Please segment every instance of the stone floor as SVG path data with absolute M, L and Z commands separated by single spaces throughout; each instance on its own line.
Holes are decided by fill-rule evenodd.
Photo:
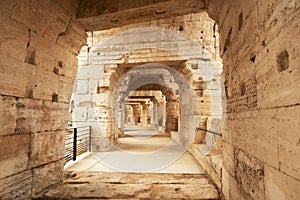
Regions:
M 204 172 L 196 160 L 191 154 L 181 147 L 166 135 L 159 134 L 157 131 L 150 128 L 144 128 L 140 127 L 128 126 L 125 130 L 126 138 L 120 138 L 118 146 L 114 147 L 112 151 L 108 152 L 87 153 L 83 158 L 78 161 L 68 163 L 65 170 L 70 171 L 100 171 L 113 172 L 117 171 L 122 172 L 140 172 L 163 173 L 182 173 L 203 174 Z
M 43 199 L 219 199 L 219 195 L 215 186 L 205 172 L 191 154 L 187 152 L 165 135 L 160 134 L 156 131 L 150 128 L 132 127 L 126 127 L 126 138 L 120 139 L 119 143 L 111 152 L 91 153 L 87 155 L 80 160 L 70 164 L 66 167 L 66 178 L 63 184 L 46 192 Z

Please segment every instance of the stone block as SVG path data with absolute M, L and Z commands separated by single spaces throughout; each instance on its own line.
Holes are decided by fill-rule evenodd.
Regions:
M 72 91 L 74 87 L 74 80 L 75 79 L 62 76 L 59 76 L 59 81 L 58 98 L 58 102 L 70 103 L 70 99 L 72 94 Z
M 75 121 L 80 122 L 87 121 L 87 114 L 88 108 L 86 107 L 76 107 L 73 109 L 72 116 L 72 121 L 77 122 Z
M 35 167 L 55 161 L 63 158 L 64 157 L 65 147 L 65 138 L 66 132 L 64 131 L 55 131 L 51 132 L 31 133 L 31 141 L 30 148 L 31 150 L 29 166 L 34 167 Z
M 83 46 L 85 40 L 86 34 L 82 26 L 75 20 L 71 20 L 66 10 L 62 9 L 61 5 L 52 2 L 44 1 L 42 2 L 21 2 L 16 5 L 12 11 L 11 16 L 13 19 L 27 26 L 32 30 L 36 31 L 40 35 L 49 40 L 68 47 L 78 53 L 80 47 Z M 57 12 L 52 12 L 54 10 Z M 51 26 L 48 25 L 51 24 Z
M 223 167 L 222 172 L 222 192 L 226 200 L 227 200 L 231 199 L 229 198 L 230 194 L 229 196 L 229 191 L 230 183 L 229 185 L 230 176 L 225 167 L 224 169 Z
M 80 48 L 84 45 L 86 45 L 86 39 L 87 37 L 86 32 L 80 23 L 77 20 L 73 20 L 68 22 L 67 32 L 65 34 L 57 36 L 57 44 L 66 47 L 75 54 L 79 54 Z
M 90 78 L 89 83 L 89 94 L 96 94 L 97 93 L 98 81 L 99 80 L 91 80 Z
M 58 69 L 59 67 L 59 75 L 65 76 L 71 78 L 75 78 L 77 74 L 78 64 L 78 60 L 76 56 L 73 52 L 65 48 L 64 47 L 64 46 L 55 45 L 52 47 L 54 54 L 54 67 L 55 65 Z
M 288 2 L 285 2 L 273 0 L 265 0 L 267 1 L 260 2 L 257 4 L 258 16 L 258 22 L 262 31 L 263 35 L 268 37 L 275 38 L 279 35 L 281 31 L 284 31 L 291 27 L 290 23 L 296 22 L 294 23 L 299 23 L 299 17 L 298 19 L 299 13 L 295 10 L 299 9 L 299 4 L 297 4 L 297 0 L 292 0 Z M 292 33 L 293 32 L 289 32 L 289 38 L 291 34 L 297 34 L 296 32 Z M 291 43 L 289 44 L 296 44 L 290 41 Z M 290 24 L 287 27 L 286 24 Z M 284 42 L 281 44 L 285 44 Z
M 97 124 L 98 131 L 100 131 L 100 134 L 106 136 L 112 135 L 111 134 L 113 125 L 113 121 L 103 120 L 104 121 L 99 121 Z M 100 135 L 96 132 L 94 133 L 92 134 L 94 135 Z
M 92 96 L 92 101 L 96 103 L 96 106 L 101 106 L 110 107 L 111 95 L 109 94 L 95 94 L 93 95 Z
M 80 94 L 88 94 L 89 88 L 89 82 L 88 80 L 84 80 L 78 79 L 76 85 L 75 93 Z
M 292 44 L 298 44 L 296 43 L 300 38 L 298 33 L 294 31 L 295 27 L 300 23 L 296 21 L 289 21 L 289 26 L 282 29 L 279 34 L 277 29 L 274 38 L 270 41 L 264 41 L 266 44 L 266 46 L 257 57 L 258 64 L 257 68 L 257 94 L 258 106 L 261 108 L 272 108 L 281 106 L 292 105 L 296 104 L 300 102 L 300 93 L 298 89 L 300 85 L 298 80 L 300 75 L 300 71 L 298 69 L 298 64 L 300 61 L 300 59 L 297 52 L 299 51 L 297 46 Z M 283 52 L 286 52 L 285 58 L 286 60 L 286 65 L 284 69 L 281 69 L 280 60 L 285 59 L 278 56 Z M 277 44 L 290 44 L 290 45 L 286 46 Z
M 104 108 L 102 107 L 97 107 L 93 108 L 88 108 L 88 115 L 87 120 L 90 121 L 111 121 L 112 113 L 112 111 Z
M 300 180 L 300 138 L 299 134 L 300 126 L 299 122 L 300 110 L 300 106 L 293 106 L 295 107 L 283 108 L 277 109 L 276 121 L 278 133 L 279 156 L 280 170 L 286 174 L 295 178 L 296 179 Z
M 65 163 L 64 159 L 63 159 L 56 162 L 53 162 L 33 169 L 33 170 L 32 193 L 33 197 L 37 197 L 44 191 L 48 188 L 62 182 L 63 176 L 63 167 Z
M 244 191 L 243 186 L 240 182 L 239 184 L 234 177 L 228 176 L 229 178 L 229 198 L 227 199 L 231 200 L 232 199 L 237 200 L 241 199 L 246 200 L 253 200 L 253 199 L 249 194 Z
M 13 58 L 14 60 L 18 60 L 20 62 L 24 62 L 24 60 L 26 56 L 26 45 L 28 41 L 28 29 L 23 25 L 16 22 L 16 21 L 1 13 L 0 16 L 0 25 L 2 28 L 0 31 L 0 39 L 1 37 L 0 44 L 0 54 Z M 16 3 L 17 2 L 13 2 L 5 1 L 6 2 L 2 2 L 1 10 L 5 9 L 5 7 L 10 7 L 7 5 L 15 5 Z M 6 60 L 2 60 L 3 63 Z
M 268 200 L 277 200 L 288 199 L 295 200 L 299 198 L 300 194 L 300 189 L 299 191 L 300 186 L 300 182 L 292 177 L 288 176 L 274 168 L 267 165 L 265 165 L 265 175 L 264 179 L 265 185 L 265 192 L 266 190 L 265 199 Z
M 278 167 L 278 133 L 275 125 L 276 125 L 275 114 L 273 110 L 261 110 L 259 111 L 254 111 L 242 112 L 238 114 L 228 114 L 224 117 L 226 117 L 224 127 L 224 131 L 223 135 L 225 140 L 230 143 L 243 150 L 265 162 L 275 167 Z
M 22 97 L 35 98 L 40 99 L 51 100 L 53 92 L 58 92 L 58 79 L 54 73 L 50 72 L 38 67 L 35 65 L 24 62 L 24 60 L 20 61 L 4 55 L 0 53 L 0 59 L 4 61 L 0 63 L 0 74 L 2 78 L 0 80 L 0 90 L 1 94 Z
M 0 136 L 0 170 L 0 179 L 26 170 L 28 166 L 28 158 L 30 142 L 30 138 L 28 134 L 23 134 L 21 135 L 16 135 Z
M 46 38 L 52 41 L 56 41 L 56 39 L 59 33 L 64 31 L 66 24 L 67 23 L 69 19 L 68 19 L 67 15 L 62 16 L 64 15 L 59 16 L 60 13 L 61 15 L 61 10 L 58 14 L 57 12 L 53 13 L 50 12 L 50 8 L 48 9 L 40 9 L 42 8 L 46 8 L 43 6 L 51 6 L 48 2 L 43 3 L 39 2 L 32 2 L 26 6 L 25 2 L 21 2 L 17 4 L 17 5 L 14 9 L 11 17 L 17 21 L 30 26 L 29 28 L 36 31 L 41 35 L 45 35 L 45 39 Z M 61 21 L 57 22 L 54 21 L 58 19 Z M 51 22 L 50 23 L 49 18 L 51 18 Z M 53 24 L 50 27 L 49 24 Z
M 46 71 L 42 69 L 38 68 L 34 68 L 32 72 L 32 77 L 35 77 L 29 79 L 27 89 L 27 93 L 29 98 L 42 99 L 46 100 L 53 101 L 53 99 L 52 95 L 58 93 L 60 85 L 59 78 L 52 72 Z M 32 95 L 31 97 L 30 95 L 30 91 Z M 65 94 L 60 94 L 63 95 Z
M 10 57 L 0 54 L 0 58 L 2 61 L 0 65 L 0 93 L 4 95 L 16 96 L 21 97 L 29 96 L 33 96 L 33 92 L 30 84 L 28 84 L 28 80 L 32 79 L 33 66 L 32 66 L 28 64 L 23 61 L 21 62 Z
M 235 170 L 236 166 L 235 161 L 236 158 L 235 153 L 235 147 L 231 144 L 230 144 L 225 141 L 223 143 L 223 153 L 224 161 L 223 165 L 225 170 L 226 170 L 226 173 L 231 174 L 229 175 L 234 176 L 235 174 Z
M 92 95 L 90 94 L 74 94 L 73 92 L 73 96 L 72 99 L 74 102 L 74 106 L 77 107 L 92 107 L 93 105 L 92 101 L 91 100 Z
M 99 87 L 109 87 L 110 85 L 110 78 L 106 76 L 104 76 L 100 78 L 99 83 Z
M 17 106 L 16 108 L 17 101 L 16 99 L 12 97 L 2 96 L 0 94 L 0 135 L 6 135 L 14 133 L 14 131 L 16 127 L 17 113 Z
M 111 143 L 107 137 L 92 137 L 92 151 L 94 152 L 109 151 L 113 144 L 114 143 Z
M 0 195 L 1 199 L 5 199 L 24 200 L 30 200 L 31 198 L 31 193 L 32 175 L 32 171 L 26 171 L 13 175 L 3 179 L 0 179 L 0 186 L 1 190 L 0 191 Z
M 237 164 L 235 169 L 236 171 L 236 178 L 239 183 L 242 183 L 242 187 L 244 191 L 250 195 L 253 199 L 259 199 L 264 200 L 265 198 L 264 183 L 264 166 L 263 162 L 257 159 L 250 155 L 245 153 L 242 151 L 238 151 L 237 153 L 236 160 Z
M 54 130 L 61 130 L 66 128 L 69 117 L 68 108 L 69 110 L 69 104 L 51 102 L 49 101 L 37 100 L 21 98 L 17 102 L 17 107 L 18 115 L 15 132 L 19 133 L 40 132 Z
M 80 66 L 79 64 L 77 78 L 80 79 L 91 79 L 98 80 L 100 77 L 104 72 L 104 67 L 103 65 L 91 66 Z

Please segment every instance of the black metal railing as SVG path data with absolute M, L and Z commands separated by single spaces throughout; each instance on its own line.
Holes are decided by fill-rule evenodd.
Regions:
M 205 129 L 199 127 L 195 128 L 198 130 L 196 131 L 203 130 L 201 131 L 206 131 L 207 132 L 215 135 L 222 136 L 222 133 L 220 133 L 213 131 Z
M 75 161 L 77 156 L 83 153 L 92 151 L 91 150 L 91 126 L 85 126 L 81 127 L 72 127 L 68 128 L 68 131 L 66 136 L 65 151 L 64 157 L 67 162 L 71 160 Z

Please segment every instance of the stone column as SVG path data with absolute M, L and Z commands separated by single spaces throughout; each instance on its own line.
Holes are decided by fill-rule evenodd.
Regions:
M 158 123 L 157 115 L 158 111 L 158 107 L 157 102 L 154 102 L 153 105 L 153 114 L 152 123 L 157 129 Z
M 121 113 L 120 122 L 120 127 L 123 131 L 124 128 L 125 120 L 125 111 L 126 113 L 125 109 L 125 105 L 123 104 L 122 103 L 120 111 L 121 111 L 120 115 Z
M 141 122 L 143 127 L 147 127 L 148 123 L 147 121 L 148 117 L 148 110 L 149 104 L 146 102 L 142 104 L 142 117 Z
M 163 116 L 162 120 L 163 118 L 162 122 L 162 126 L 166 127 L 164 126 L 166 126 L 167 114 L 167 110 L 166 101 L 164 101 L 163 104 Z

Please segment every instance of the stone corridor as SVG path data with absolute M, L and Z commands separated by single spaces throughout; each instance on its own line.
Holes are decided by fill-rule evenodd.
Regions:
M 300 43 L 300 0 L 292 0 L 121 0 L 0 0 L 0 200 L 56 199 L 198 199 L 255 200 L 298 200 L 300 195 L 300 80 Z M 72 150 L 65 151 L 66 139 L 75 128 L 84 126 L 91 130 L 90 143 L 82 140 L 80 144 L 89 144 L 80 151 L 91 150 L 79 161 L 66 165 L 65 155 L 72 156 Z

